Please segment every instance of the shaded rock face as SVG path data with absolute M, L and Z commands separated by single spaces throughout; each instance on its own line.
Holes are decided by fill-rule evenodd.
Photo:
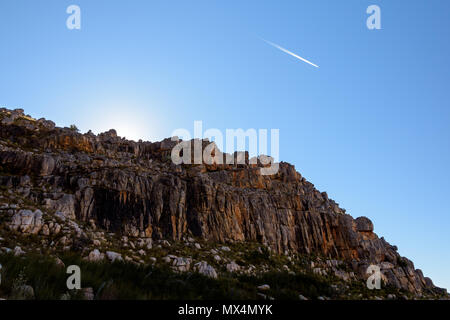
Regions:
M 430 279 L 424 278 L 420 270 L 415 270 L 412 262 L 399 256 L 396 248 L 375 234 L 372 222 L 366 216 L 354 219 L 325 194 L 318 191 L 289 164 L 280 162 L 278 174 L 267 176 L 260 175 L 261 165 L 174 165 L 170 159 L 171 148 L 177 143 L 167 139 L 161 142 L 134 142 L 119 138 L 113 130 L 96 136 L 92 133 L 80 134 L 67 128 L 58 128 L 43 118 L 37 121 L 19 116 L 15 113 L 11 121 L 11 111 L 3 109 L 1 119 L 9 119 L 0 125 L 0 146 L 1 184 L 22 194 L 28 199 L 68 217 L 85 222 L 94 221 L 97 227 L 126 236 L 178 240 L 191 235 L 218 242 L 256 241 L 279 253 L 294 252 L 319 255 L 348 261 L 361 278 L 367 277 L 366 271 L 369 264 L 383 264 L 382 271 L 385 281 L 400 288 L 415 292 L 434 288 Z M 33 224 L 21 216 L 16 218 L 18 227 L 34 229 Z M 209 144 L 203 140 L 203 148 Z

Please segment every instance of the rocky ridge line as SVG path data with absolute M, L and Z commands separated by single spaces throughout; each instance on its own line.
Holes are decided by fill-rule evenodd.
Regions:
M 4 193 L 1 200 L 21 199 L 18 204 L 2 206 L 11 230 L 25 234 L 34 234 L 46 237 L 62 236 L 60 220 L 70 221 L 65 228 L 74 236 L 64 235 L 64 247 L 70 248 L 81 238 L 89 238 L 77 223 L 87 225 L 98 232 L 120 235 L 144 243 L 155 241 L 185 241 L 189 236 L 217 243 L 257 242 L 274 252 L 288 256 L 293 254 L 318 255 L 329 261 L 342 261 L 352 270 L 343 274 L 335 267 L 333 273 L 343 278 L 366 279 L 368 265 L 375 264 L 381 267 L 384 283 L 417 294 L 425 292 L 445 293 L 444 289 L 438 288 L 415 267 L 413 262 L 399 255 L 397 248 L 375 234 L 372 222 L 366 217 L 353 218 L 324 192 L 319 192 L 289 164 L 281 162 L 279 172 L 271 177 L 258 174 L 262 164 L 248 165 L 248 154 L 244 153 L 247 163 L 239 165 L 174 165 L 170 159 L 171 150 L 176 143 L 168 139 L 158 142 L 135 142 L 118 137 L 114 129 L 96 136 L 91 132 L 82 135 L 72 128 L 59 128 L 51 121 L 44 119 L 33 119 L 20 109 L 10 110 L 2 108 L 0 112 L 0 178 Z M 42 215 L 58 217 L 47 223 Z M 197 269 L 208 270 L 207 265 L 196 264 Z M 203 141 L 203 147 L 208 146 L 209 141 Z M 322 273 L 319 266 L 315 272 Z M 243 156 L 236 152 L 235 157 Z

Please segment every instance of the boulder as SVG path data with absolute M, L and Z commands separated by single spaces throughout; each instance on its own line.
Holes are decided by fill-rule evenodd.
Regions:
M 44 119 L 45 118 L 40 118 L 42 119 L 37 120 L 37 123 L 41 125 L 44 129 L 49 130 L 54 130 L 55 128 L 55 123 L 53 121 Z
M 122 255 L 118 253 L 111 251 L 107 251 L 106 254 L 107 258 L 112 262 L 121 261 L 123 261 Z
M 357 231 L 360 232 L 373 232 L 374 229 L 373 224 L 370 219 L 369 219 L 366 217 L 359 217 L 355 219 L 356 227 Z
M 205 261 L 201 261 L 201 262 L 195 264 L 194 266 L 194 270 L 201 274 L 202 274 L 208 277 L 216 279 L 218 276 L 216 270 L 206 262 Z
M 226 265 L 226 268 L 228 272 L 232 273 L 240 271 L 241 267 L 236 263 L 233 261 L 231 262 L 230 263 Z
M 41 230 L 43 226 L 43 213 L 39 209 L 34 211 L 28 210 L 21 210 L 14 214 L 11 221 L 10 228 L 13 230 L 17 230 L 25 234 L 38 234 Z
M 266 291 L 270 290 L 270 286 L 268 284 L 265 284 L 258 286 L 257 289 L 262 291 Z
M 104 260 L 105 257 L 106 256 L 97 249 L 95 249 L 89 253 L 88 257 L 88 261 L 93 262 L 98 262 Z M 109 259 L 109 256 L 108 257 Z
M 185 272 L 190 270 L 191 262 L 192 264 L 192 259 L 189 258 L 177 257 L 174 259 L 173 260 L 173 268 L 178 271 L 181 272 Z

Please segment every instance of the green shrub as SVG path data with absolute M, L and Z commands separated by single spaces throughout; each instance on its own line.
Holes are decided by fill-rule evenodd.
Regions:
M 276 299 L 297 299 L 299 293 L 309 297 L 315 297 L 319 295 L 330 295 L 329 285 L 313 275 L 293 275 L 283 272 L 272 272 L 257 276 L 226 274 L 218 279 L 211 279 L 196 273 L 176 273 L 165 266 L 158 267 L 144 266 L 120 262 L 114 263 L 91 263 L 83 260 L 77 255 L 73 253 L 66 253 L 60 257 L 66 266 L 77 265 L 81 268 L 81 283 L 83 288 L 93 287 L 96 299 L 106 300 L 113 299 L 133 300 L 146 299 L 181 299 L 186 300 L 209 299 L 258 299 L 257 286 L 268 283 L 271 288 L 268 294 Z M 39 300 L 70 299 L 83 299 L 82 295 L 77 292 L 69 292 L 66 286 L 68 275 L 65 268 L 56 265 L 54 258 L 43 255 L 32 255 L 24 257 L 16 257 L 12 254 L 0 255 L 0 262 L 3 266 L 2 273 L 2 282 L 0 286 L 0 297 L 10 298 L 16 283 L 29 285 L 34 288 L 35 298 Z

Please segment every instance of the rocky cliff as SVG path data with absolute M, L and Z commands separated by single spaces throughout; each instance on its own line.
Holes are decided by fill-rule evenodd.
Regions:
M 18 209 L 27 208 L 61 216 L 99 230 L 130 238 L 158 240 L 183 241 L 189 237 L 220 243 L 256 242 L 282 255 L 299 254 L 307 256 L 319 256 L 328 261 L 341 260 L 350 267 L 348 274 L 356 278 L 365 279 L 368 266 L 372 264 L 380 266 L 385 283 L 417 294 L 424 292 L 443 292 L 418 270 L 411 261 L 398 255 L 397 248 L 375 234 L 372 222 L 366 217 L 353 218 L 324 192 L 320 192 L 288 163 L 280 163 L 278 174 L 266 176 L 260 174 L 261 164 L 221 165 L 174 165 L 169 157 L 175 143 L 169 139 L 159 142 L 134 142 L 118 137 L 114 130 L 97 135 L 90 132 L 82 134 L 73 128 L 59 128 L 51 121 L 31 118 L 18 109 L 14 110 L 0 109 L 0 184 L 2 188 L 2 201 L 18 201 L 17 207 L 7 207 L 12 229 L 27 233 L 48 236 L 55 232 L 55 223 L 36 223 L 33 211 L 18 214 Z M 203 141 L 203 147 L 209 144 Z

